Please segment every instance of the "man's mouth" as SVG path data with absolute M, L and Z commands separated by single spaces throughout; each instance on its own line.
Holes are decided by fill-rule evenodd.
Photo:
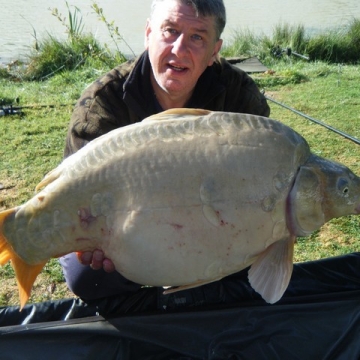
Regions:
M 182 72 L 186 70 L 188 68 L 184 67 L 178 66 L 170 64 L 167 65 L 173 70 L 177 72 Z

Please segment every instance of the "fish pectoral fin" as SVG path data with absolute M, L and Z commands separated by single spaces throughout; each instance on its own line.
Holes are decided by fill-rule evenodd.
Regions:
M 221 279 L 221 277 L 211 280 L 200 280 L 191 284 L 187 285 L 183 285 L 175 287 L 171 287 L 164 290 L 163 294 L 166 295 L 180 291 L 189 289 L 193 288 L 207 284 L 217 281 Z
M 259 255 L 253 264 L 252 264 L 248 274 L 249 281 L 253 289 L 261 295 L 265 301 L 272 304 L 276 302 L 280 299 L 287 288 L 292 274 L 293 266 L 293 256 L 295 236 L 291 236 L 291 237 L 278 241 L 272 244 L 263 252 Z

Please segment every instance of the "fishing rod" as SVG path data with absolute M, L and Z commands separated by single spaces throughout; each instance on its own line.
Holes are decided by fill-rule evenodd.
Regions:
M 39 104 L 37 105 L 18 106 L 10 105 L 4 105 L 0 106 L 0 117 L 2 116 L 11 115 L 22 114 L 22 110 L 25 109 L 47 108 L 52 108 L 68 106 L 73 106 L 76 104 L 55 104 L 57 105 L 51 104 Z
M 359 145 L 360 145 L 360 140 L 348 134 L 329 125 L 321 121 L 307 115 L 301 112 L 270 97 L 264 94 L 266 99 L 273 102 L 278 105 L 283 107 L 303 117 L 334 132 L 354 142 Z
M 294 51 L 290 48 L 280 48 L 278 45 L 271 50 L 273 56 L 279 58 L 283 55 L 281 54 L 285 54 L 289 57 L 292 55 L 309 61 L 310 59 L 309 57 L 298 53 Z
M 264 94 L 265 98 L 270 101 L 291 111 L 305 118 L 338 134 L 345 138 L 350 140 L 359 145 L 360 145 L 360 140 L 350 135 L 327 124 L 321 121 L 307 115 L 299 111 Z M 51 105 L 42 104 L 40 105 L 16 106 L 10 105 L 4 106 L 0 106 L 0 117 L 6 115 L 10 115 L 21 114 L 21 110 L 24 109 L 42 108 L 46 107 L 53 108 L 60 106 L 60 107 L 65 106 L 70 106 L 70 105 L 74 106 L 76 104 L 63 104 Z

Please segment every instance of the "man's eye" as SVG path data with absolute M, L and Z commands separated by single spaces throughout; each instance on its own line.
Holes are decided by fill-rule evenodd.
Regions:
M 203 39 L 202 36 L 195 34 L 191 36 L 193 37 L 192 38 L 197 41 L 201 41 Z
M 173 35 L 177 33 L 177 31 L 175 29 L 171 28 L 165 28 L 164 31 L 166 33 Z

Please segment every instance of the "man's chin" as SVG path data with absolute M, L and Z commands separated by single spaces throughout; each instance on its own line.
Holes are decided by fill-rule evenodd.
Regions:
M 184 95 L 190 92 L 190 87 L 183 82 L 178 80 L 170 79 L 172 80 L 167 80 L 161 87 L 164 91 L 170 95 Z

